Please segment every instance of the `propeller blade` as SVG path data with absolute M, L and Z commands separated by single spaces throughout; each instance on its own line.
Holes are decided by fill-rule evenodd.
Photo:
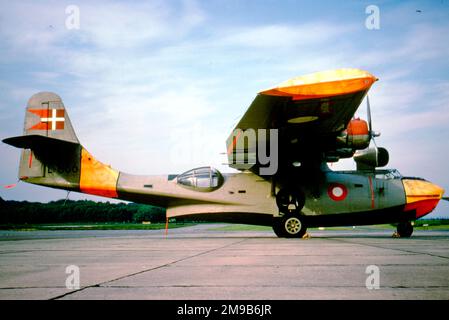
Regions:
M 371 137 L 373 131 L 372 128 L 371 111 L 369 99 L 368 93 L 366 96 L 367 106 L 367 115 L 368 125 L 370 137 Z
M 378 163 L 378 147 L 376 143 L 374 138 L 376 135 L 372 129 L 372 121 L 370 104 L 369 100 L 369 96 L 367 93 L 366 97 L 367 105 L 367 116 L 369 132 L 369 136 L 374 145 L 374 149 L 376 150 L 376 163 Z
M 379 151 L 379 149 L 375 141 L 374 136 L 375 135 L 371 135 L 371 140 L 373 141 L 374 147 L 376 151 L 376 163 L 378 163 Z
M 367 93 L 366 97 L 367 105 L 367 117 L 368 123 L 369 135 L 370 139 L 373 139 L 375 137 L 379 137 L 381 133 L 373 131 L 372 124 L 371 108 L 370 107 L 369 97 Z
M 449 197 L 442 197 L 442 201 L 443 200 L 449 201 Z

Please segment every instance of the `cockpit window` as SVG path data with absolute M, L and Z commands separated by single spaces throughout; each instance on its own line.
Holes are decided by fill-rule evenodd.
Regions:
M 189 187 L 196 189 L 200 191 L 211 191 L 218 188 L 222 185 L 224 179 L 220 172 L 216 169 L 209 167 L 203 167 L 199 168 L 193 169 L 182 174 L 177 177 L 177 183 L 184 186 Z
M 386 169 L 384 170 L 376 170 L 375 175 L 376 178 L 381 179 L 389 180 L 394 179 L 398 179 L 402 178 L 402 176 L 397 169 Z

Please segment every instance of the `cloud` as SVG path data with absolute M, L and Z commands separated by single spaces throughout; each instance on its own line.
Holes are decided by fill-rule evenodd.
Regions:
M 413 26 L 406 36 L 403 45 L 398 48 L 393 54 L 393 57 L 398 58 L 407 57 L 409 62 L 423 62 L 435 59 L 447 57 L 449 53 L 449 48 L 447 44 L 449 41 L 449 35 L 447 31 L 449 26 L 446 22 L 444 25 L 438 26 L 433 26 L 426 24 L 420 24 L 416 26 Z
M 29 55 L 33 55 L 47 49 L 53 45 L 68 32 L 64 27 L 64 7 L 56 3 L 52 3 L 51 8 L 29 1 L 25 1 L 20 3 L 8 4 L 7 9 L 0 12 L 0 33 L 2 40 L 10 46 L 8 49 L 14 53 L 21 52 L 22 49 L 27 49 Z M 2 6 L 6 9 L 6 4 Z
M 289 25 L 283 24 L 269 25 L 253 26 L 245 28 L 234 28 L 225 32 L 228 34 L 218 41 L 222 46 L 233 46 L 248 47 L 256 49 L 261 48 L 275 48 L 281 51 L 293 47 L 306 47 L 310 45 L 314 45 L 325 42 L 351 30 L 349 27 L 337 26 L 333 24 L 319 23 L 307 23 L 305 24 Z
M 370 92 L 370 100 L 373 110 L 373 120 L 379 126 L 383 126 L 390 136 L 399 136 L 406 132 L 415 132 L 421 129 L 429 128 L 434 131 L 439 127 L 445 127 L 449 121 L 448 104 L 449 106 L 449 82 L 445 81 L 439 82 L 433 81 L 428 85 L 409 80 L 402 82 L 395 82 L 391 81 L 381 84 Z
M 154 2 L 134 3 L 131 7 L 125 3 L 109 2 L 84 3 L 80 5 L 80 9 L 81 23 L 79 32 L 74 32 L 78 37 L 80 42 L 89 45 L 102 48 L 119 49 L 130 47 L 134 47 L 162 39 L 171 35 L 171 30 L 166 22 L 166 18 L 169 13 L 168 8 L 162 3 Z

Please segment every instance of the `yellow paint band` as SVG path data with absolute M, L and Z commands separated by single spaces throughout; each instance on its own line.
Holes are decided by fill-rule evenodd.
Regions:
M 406 203 L 408 204 L 425 200 L 435 199 L 440 200 L 444 193 L 444 189 L 434 184 L 427 181 L 411 179 L 402 179 L 406 196 Z

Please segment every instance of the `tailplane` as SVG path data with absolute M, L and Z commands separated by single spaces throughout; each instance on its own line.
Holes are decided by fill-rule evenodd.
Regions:
M 73 128 L 67 112 L 61 99 L 58 95 L 48 92 L 41 92 L 34 95 L 29 99 L 26 111 L 24 125 L 24 134 L 21 136 L 4 139 L 3 142 L 22 149 L 19 167 L 19 179 L 26 182 L 62 189 L 87 193 L 109 197 L 117 197 L 116 184 L 119 172 L 98 161 L 81 146 Z

